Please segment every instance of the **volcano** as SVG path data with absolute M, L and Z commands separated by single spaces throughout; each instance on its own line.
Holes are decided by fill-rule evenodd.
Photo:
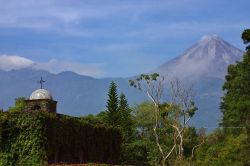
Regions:
M 165 63 L 156 69 L 155 72 L 162 74 L 160 75 L 165 75 L 172 76 L 180 78 L 187 78 L 192 77 L 198 79 L 201 77 L 212 77 L 217 78 L 224 79 L 225 75 L 227 72 L 227 68 L 229 64 L 232 64 L 242 59 L 243 51 L 233 46 L 216 35 L 208 35 L 202 37 L 199 42 L 198 42 L 188 49 L 181 55 L 176 58 Z

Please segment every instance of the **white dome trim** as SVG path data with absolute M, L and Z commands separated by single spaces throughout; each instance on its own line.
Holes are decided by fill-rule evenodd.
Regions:
M 30 100 L 46 99 L 48 99 L 53 100 L 52 96 L 50 92 L 44 89 L 38 89 L 33 92 L 32 93 L 30 96 Z

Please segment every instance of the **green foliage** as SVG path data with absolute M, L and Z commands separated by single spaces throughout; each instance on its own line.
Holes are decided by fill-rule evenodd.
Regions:
M 199 148 L 196 153 L 197 162 L 201 165 L 213 165 L 217 166 L 230 165 L 243 165 L 247 163 L 249 164 L 250 160 L 249 156 L 250 150 L 249 146 L 246 144 L 247 138 L 245 133 L 240 134 L 236 137 L 232 135 L 225 135 L 225 134 L 222 130 L 218 130 L 213 133 L 207 137 L 206 142 L 206 143 Z
M 154 109 L 154 105 L 148 102 L 143 102 L 143 103 L 136 105 L 133 110 L 133 113 L 135 117 L 136 125 L 138 133 L 138 135 L 139 135 L 146 138 L 155 139 L 151 136 L 153 136 L 153 131 L 152 131 L 155 119 L 154 114 L 155 113 L 151 110 Z
M 184 135 L 184 156 L 188 158 L 189 157 L 191 156 L 192 152 L 192 148 L 200 142 L 202 141 L 198 139 L 200 138 L 199 137 L 197 132 L 195 128 L 193 127 L 189 127 L 187 128 L 186 129 Z
M 191 101 L 191 102 L 190 106 L 186 112 L 188 116 L 189 117 L 193 117 L 195 113 L 198 109 L 195 105 L 195 102 Z
M 106 111 L 107 113 L 107 117 L 106 121 L 111 125 L 116 126 L 119 124 L 119 111 L 118 107 L 119 108 L 118 104 L 119 100 L 118 102 L 117 88 L 116 84 L 112 81 L 109 88 L 107 104 L 106 105 L 107 110 Z
M 153 126 L 155 121 L 154 112 L 151 110 L 154 109 L 154 105 L 148 102 L 144 102 L 135 106 L 133 109 L 133 115 L 135 116 L 136 128 L 136 141 L 131 145 L 134 149 L 133 151 L 135 164 L 134 162 L 133 164 L 137 165 L 142 162 L 146 165 L 154 165 L 158 164 L 160 160 L 160 156 L 159 156 L 157 147 L 155 145 L 155 138 L 153 132 Z M 137 150 L 140 146 L 141 150 Z M 141 162 L 140 159 L 144 159 Z
M 104 118 L 100 117 L 100 114 L 104 113 L 102 112 L 96 116 L 91 114 L 88 114 L 90 115 L 80 117 L 80 119 L 81 121 L 87 123 L 85 124 L 98 125 L 106 125 L 106 124 L 103 119 Z
M 223 86 L 223 90 L 225 91 L 225 96 L 222 98 L 223 100 L 221 104 L 221 110 L 223 114 L 222 124 L 220 124 L 224 127 L 246 127 L 248 123 L 249 120 L 250 122 L 250 52 L 248 51 L 244 54 L 243 61 L 242 61 L 228 67 L 228 73 L 226 77 L 226 80 Z M 243 34 L 244 41 L 247 43 L 249 42 L 249 30 L 246 30 Z M 235 130 L 230 133 L 238 134 L 242 131 L 240 130 Z
M 25 97 L 19 97 L 15 99 L 15 106 L 14 107 L 10 107 L 9 110 L 11 112 L 23 111 L 25 107 Z
M 66 163 L 92 162 L 107 163 L 111 164 L 113 163 L 117 163 L 120 155 L 120 147 L 121 135 L 119 130 L 101 123 L 88 117 L 84 118 L 76 118 L 67 116 L 63 116 L 44 112 L 29 112 L 24 111 L 20 112 L 11 112 L 1 113 L 0 120 L 0 165 L 43 165 L 47 163 L 63 162 Z
M 132 110 L 130 108 L 127 101 L 125 94 L 121 93 L 120 97 L 119 98 L 119 109 L 118 107 L 119 113 L 119 117 L 120 127 L 122 128 L 124 136 L 124 138 L 126 142 L 130 142 L 130 139 L 132 139 L 133 135 L 134 122 L 131 113 Z
M 158 73 L 155 73 L 151 74 L 142 74 L 137 78 L 135 79 L 137 80 L 129 80 L 130 87 L 131 86 L 135 88 L 139 88 L 137 89 L 142 90 L 143 83 L 150 84 L 152 82 L 156 82 L 159 76 L 159 74 Z
M 46 138 L 42 136 L 44 136 L 44 130 L 42 122 L 44 120 L 42 116 L 38 115 L 33 116 L 29 113 L 17 112 L 9 112 L 1 114 L 1 119 L 5 118 L 1 122 L 1 138 L 0 165 L 26 165 L 39 164 L 43 163 L 46 159 L 45 147 L 43 146 L 46 141 Z
M 250 43 L 250 29 L 246 29 L 242 34 L 242 38 L 244 43 L 247 44 L 249 44 Z M 245 48 L 248 50 L 250 49 L 250 45 L 249 45 Z
M 126 162 L 124 162 L 125 164 L 128 163 L 134 165 L 138 165 L 148 166 L 149 164 L 149 154 L 148 154 L 151 149 L 151 147 L 154 147 L 150 144 L 153 142 L 151 142 L 146 139 L 136 139 L 138 140 L 134 140 L 132 143 L 128 144 L 127 149 Z
M 124 164 L 131 164 L 130 149 L 130 145 L 134 140 L 134 122 L 131 113 L 132 110 L 129 107 L 125 94 L 121 93 L 119 97 L 119 109 L 118 107 L 119 113 L 119 125 L 122 131 L 123 137 L 121 147 L 122 147 L 121 160 L 123 163 Z

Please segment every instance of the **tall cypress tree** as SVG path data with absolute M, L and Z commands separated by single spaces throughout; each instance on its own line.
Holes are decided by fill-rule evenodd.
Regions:
M 222 99 L 221 108 L 221 110 L 223 114 L 222 124 L 220 124 L 224 127 L 248 127 L 250 122 L 250 49 L 249 45 L 248 45 L 246 49 L 247 50 L 245 54 L 244 53 L 243 61 L 237 62 L 237 63 L 233 65 L 229 65 L 228 69 L 228 73 L 226 76 L 226 80 L 223 86 L 223 90 L 225 91 L 225 95 Z M 242 38 L 245 44 L 249 44 L 250 43 L 250 30 L 245 30 L 242 35 Z M 230 131 L 230 133 L 239 133 L 239 131 L 243 131 L 236 128 L 230 128 L 226 131 Z
M 131 138 L 133 131 L 133 122 L 131 112 L 132 111 L 129 107 L 129 105 L 127 101 L 126 97 L 124 93 L 121 93 L 119 97 L 119 108 L 120 122 L 120 126 L 122 127 L 126 141 Z
M 134 124 L 133 119 L 131 113 L 132 110 L 130 108 L 128 102 L 124 93 L 121 93 L 119 97 L 119 124 L 123 134 L 121 148 L 121 160 L 122 164 L 128 165 L 132 164 L 131 157 L 131 147 L 132 143 L 134 140 Z
M 129 108 L 129 107 L 126 97 L 124 93 L 121 93 L 119 97 L 119 109 L 121 110 L 125 110 Z
M 116 84 L 112 81 L 109 88 L 107 104 L 106 105 L 107 111 L 106 109 L 107 115 L 107 122 L 110 124 L 115 126 L 119 124 L 119 109 L 118 104 L 119 100 L 118 102 L 117 88 Z

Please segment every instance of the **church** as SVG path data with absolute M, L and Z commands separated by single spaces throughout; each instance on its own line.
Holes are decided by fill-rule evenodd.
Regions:
M 43 88 L 43 84 L 45 81 L 41 78 L 42 79 L 38 82 L 41 84 L 41 88 L 36 90 L 31 94 L 29 99 L 27 100 L 25 100 L 25 110 L 40 111 L 46 111 L 52 113 L 56 113 L 57 111 L 56 112 L 57 105 L 57 101 L 54 101 L 52 95 L 48 90 L 44 89 Z

